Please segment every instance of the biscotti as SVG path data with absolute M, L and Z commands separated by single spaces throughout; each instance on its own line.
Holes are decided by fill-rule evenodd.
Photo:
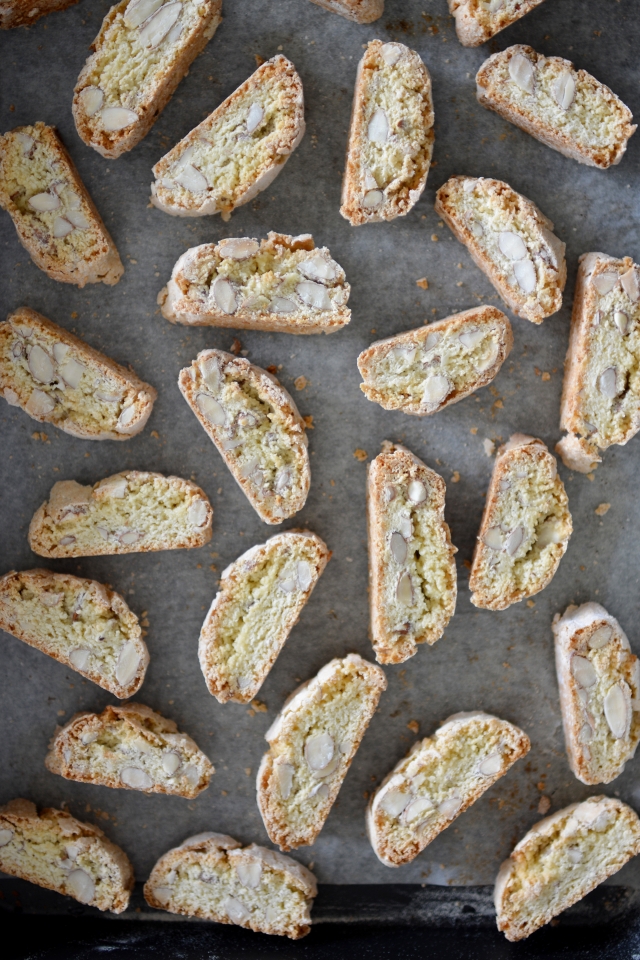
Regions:
M 592 796 L 583 802 L 570 805 L 536 824 L 516 846 L 499 871 L 494 892 L 498 928 L 511 942 L 524 939 L 580 899 L 620 869 L 627 861 L 640 852 L 640 820 L 631 808 L 617 799 L 603 796 Z
M 63 10 L 79 1 L 77 0 L 37 0 L 37 6 L 33 6 L 33 0 L 0 0 L 0 29 L 6 29 L 33 24 L 42 16 L 54 12 Z
M 384 672 L 355 653 L 341 659 L 334 659 L 324 666 L 315 677 L 298 688 L 289 698 L 265 735 L 271 749 L 263 758 L 257 774 L 257 801 L 269 838 L 283 850 L 314 843 L 327 818 L 351 763 L 387 684 Z
M 148 650 L 142 638 L 138 619 L 120 595 L 101 583 L 67 574 L 36 569 L 21 572 L 11 571 L 0 578 L 0 628 L 71 668 L 121 699 L 131 697 L 142 686 L 149 661 Z
M 304 506 L 310 485 L 310 472 L 305 425 L 292 398 L 273 375 L 242 358 L 220 350 L 201 351 L 192 365 L 181 370 L 178 384 L 181 392 L 203 428 L 215 445 L 233 476 L 262 520 L 270 524 L 277 524 L 297 513 Z
M 435 208 L 459 241 L 467 247 L 474 262 L 487 276 L 508 307 L 517 315 L 536 323 L 557 312 L 562 304 L 562 294 L 566 279 L 565 244 L 552 233 L 553 223 L 541 213 L 535 205 L 504 182 L 492 179 L 454 176 L 437 191 Z
M 557 472 L 557 462 L 542 441 L 522 434 L 515 434 L 498 451 L 473 557 L 469 582 L 472 603 L 476 606 L 499 611 L 544 589 L 552 579 L 566 550 L 573 529 L 565 488 Z
M 305 131 L 303 90 L 301 81 L 293 65 L 281 54 L 263 64 L 211 114 L 153 166 L 155 181 L 151 187 L 151 202 L 161 210 L 175 216 L 192 217 L 220 213 L 226 221 L 233 209 L 248 202 L 271 184 L 302 139 Z
M 340 212 L 353 226 L 371 222 L 388 221 L 407 214 L 417 202 L 424 189 L 430 165 L 434 140 L 433 128 L 434 120 L 430 75 L 419 55 L 401 43 L 372 40 L 359 64 L 355 87 Z
M 145 899 L 150 906 L 170 912 L 217 922 L 235 924 L 254 931 L 297 939 L 306 935 L 310 929 L 310 909 L 317 892 L 316 880 L 311 871 L 288 856 L 255 844 L 245 847 L 229 836 L 211 832 L 205 832 L 188 838 L 180 846 L 168 851 L 155 865 L 144 887 Z
M 40 556 L 57 558 L 117 554 L 200 547 L 212 538 L 212 508 L 204 492 L 192 482 L 177 477 L 139 471 L 127 471 L 109 477 L 92 485 L 82 485 L 72 480 L 57 482 L 52 488 L 49 497 L 34 514 L 29 527 L 29 545 Z
M 538 6 L 544 0 L 448 0 L 450 13 L 454 16 L 457 36 L 461 44 L 470 47 L 479 46 Z
M 21 307 L 0 324 L 0 393 L 9 404 L 18 406 L 38 422 L 48 422 L 67 433 L 83 439 L 110 440 L 125 440 L 141 431 L 149 418 L 157 395 L 156 390 L 127 369 L 90 347 L 81 340 L 29 308 Z
M 575 776 L 585 784 L 609 783 L 623 771 L 627 761 L 634 756 L 640 736 L 640 662 L 631 652 L 628 639 L 617 620 L 598 603 L 589 602 L 577 607 L 571 604 L 562 616 L 556 613 L 552 627 L 555 639 L 555 655 L 566 748 L 570 766 Z
M 548 146 L 581 163 L 603 169 L 620 162 L 627 147 L 627 142 L 636 130 L 630 110 L 610 89 L 584 70 L 579 70 L 569 61 L 559 57 L 545 57 L 527 45 L 517 44 L 491 56 L 482 66 L 476 76 L 478 101 Z
M 114 158 L 131 149 L 145 137 L 168 102 L 193 61 L 214 34 L 221 20 L 222 0 L 121 0 L 109 10 L 92 45 L 93 53 L 87 60 L 79 76 L 74 90 L 73 115 L 77 131 L 82 140 L 105 157 Z
M 555 447 L 568 468 L 589 474 L 601 460 L 600 453 L 613 444 L 625 445 L 640 429 L 640 385 L 636 373 L 640 359 L 640 298 L 639 267 L 628 257 L 617 259 L 602 253 L 588 253 L 580 257 L 573 307 L 569 345 L 566 358 L 561 406 L 560 427 L 568 433 Z
M 70 157 L 53 128 L 39 122 L 34 125 L 19 127 L 0 137 L 0 206 L 11 215 L 20 241 L 38 267 L 54 280 L 74 284 L 81 288 L 87 283 L 117 284 L 124 271 L 118 252 Z
M 468 396 L 494 379 L 512 348 L 513 338 L 510 321 L 498 308 L 487 305 L 474 308 L 407 332 L 374 343 L 359 355 L 357 363 L 364 382 L 359 386 L 366 397 L 386 409 L 421 416 L 430 415 Z
M 121 913 L 127 908 L 134 881 L 132 866 L 124 851 L 106 838 L 102 830 L 92 824 L 79 821 L 65 811 L 49 808 L 44 809 L 38 814 L 35 804 L 23 799 L 15 799 L 0 808 L 0 871 L 73 898 L 81 903 L 95 907 L 100 910 Z
M 205 325 L 298 334 L 332 333 L 350 322 L 351 312 L 346 305 L 351 291 L 343 270 L 332 258 L 327 247 L 316 249 L 313 238 L 307 234 L 294 237 L 270 232 L 266 240 L 259 241 L 251 238 L 229 238 L 214 244 L 204 244 L 187 250 L 175 264 L 168 284 L 159 292 L 158 299 L 163 316 L 170 321 L 187 325 Z
M 213 766 L 191 737 L 178 731 L 177 725 L 141 703 L 129 703 L 122 706 L 107 706 L 100 715 L 87 712 L 77 714 L 52 737 L 45 761 L 48 770 L 67 779 L 110 787 L 173 795 L 193 799 L 207 787 L 214 771 Z
M 381 663 L 399 663 L 416 654 L 418 643 L 433 644 L 440 638 L 455 609 L 457 590 L 456 566 L 449 528 L 444 519 L 445 485 L 443 479 L 406 448 L 386 443 L 382 451 L 369 465 L 367 481 L 367 515 L 368 519 L 370 628 L 376 659 Z
M 327 10 L 338 14 L 349 20 L 359 23 L 370 23 L 380 18 L 384 10 L 384 0 L 313 0 L 311 1 Z
M 216 595 L 201 629 L 198 654 L 201 667 L 209 692 L 220 702 L 248 702 L 255 697 L 272 667 L 327 563 L 331 555 L 325 543 L 312 532 L 304 530 L 287 532 L 273 536 L 265 543 L 252 547 L 222 572 L 219 591 Z
M 368 808 L 366 821 L 369 838 L 376 855 L 386 866 L 397 867 L 410 862 L 447 827 L 530 750 L 530 740 L 522 730 L 508 722 L 482 712 L 452 714 L 435 732 L 433 737 L 416 742 L 406 757 L 391 771 L 372 795 Z

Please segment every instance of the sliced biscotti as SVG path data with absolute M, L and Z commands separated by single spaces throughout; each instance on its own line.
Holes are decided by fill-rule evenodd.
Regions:
M 589 785 L 610 782 L 623 772 L 626 762 L 634 756 L 640 736 L 640 662 L 631 652 L 628 639 L 617 620 L 598 603 L 589 602 L 577 607 L 571 604 L 562 616 L 556 613 L 552 627 L 555 639 L 555 655 L 566 748 L 571 769 L 577 778 Z
M 73 898 L 81 903 L 93 906 L 100 910 L 121 913 L 127 908 L 134 881 L 132 865 L 123 850 L 107 839 L 102 830 L 92 824 L 81 822 L 62 810 L 45 808 L 38 814 L 35 804 L 25 799 L 15 799 L 0 808 L 0 871 Z
M 369 466 L 367 481 L 367 515 L 368 519 L 370 628 L 376 659 L 381 663 L 399 663 L 416 654 L 418 643 L 433 644 L 440 638 L 455 609 L 457 593 L 457 580 L 454 556 L 456 549 L 451 543 L 450 530 L 444 519 L 445 485 L 443 479 L 406 448 L 387 443 Z
M 111 285 L 117 283 L 124 271 L 118 252 L 70 157 L 53 127 L 38 122 L 34 125 L 19 127 L 0 137 L 0 206 L 11 215 L 20 241 L 38 267 L 54 280 L 75 284 L 82 288 L 85 284 L 102 282 Z
M 396 867 L 410 862 L 435 838 L 529 751 L 531 742 L 522 730 L 508 722 L 482 712 L 469 712 L 452 715 L 431 736 L 415 743 L 409 753 L 387 776 L 373 794 L 369 803 L 366 820 L 369 839 L 378 858 L 387 866 Z
M 498 927 L 511 942 L 525 938 L 583 897 L 610 876 L 616 873 L 632 857 L 640 853 L 640 819 L 631 808 L 617 799 L 604 796 L 593 796 L 581 803 L 575 803 L 540 821 L 524 836 L 501 867 L 495 884 L 494 895 Z
M 485 273 L 509 308 L 516 314 L 538 324 L 561 308 L 566 277 L 565 244 L 552 233 L 553 224 L 535 205 L 504 182 L 492 179 L 454 176 L 437 191 L 435 208 L 459 241 L 465 245 L 477 266 Z
M 407 214 L 417 202 L 424 189 L 430 165 L 434 140 L 433 128 L 434 120 L 430 75 L 421 58 L 416 52 L 397 42 L 385 43 L 374 39 L 369 43 L 358 68 L 353 103 L 340 212 L 353 226 L 371 222 L 388 221 Z
M 450 13 L 454 16 L 458 40 L 465 46 L 474 47 L 482 44 L 538 6 L 544 0 L 448 0 Z
M 299 334 L 332 333 L 350 322 L 351 312 L 346 305 L 350 291 L 343 269 L 332 258 L 327 247 L 316 249 L 313 238 L 307 234 L 294 237 L 270 232 L 266 240 L 247 238 L 229 238 L 214 244 L 204 244 L 187 250 L 174 265 L 171 278 L 157 296 L 163 316 L 171 322 Z
M 125 440 L 141 431 L 149 418 L 157 395 L 156 390 L 129 370 L 90 347 L 78 338 L 31 309 L 22 306 L 0 324 L 0 393 L 9 404 L 18 406 L 39 422 L 47 422 L 76 437 L 100 440 Z
M 83 485 L 71 480 L 58 482 L 52 487 L 49 497 L 34 514 L 29 527 L 29 543 L 33 551 L 41 556 L 58 558 L 99 555 L 121 554 L 203 546 L 211 539 L 213 511 L 205 493 L 195 484 L 182 478 L 141 471 L 126 471 L 104 479 L 93 485 Z
M 380 18 L 384 11 L 384 0 L 313 0 L 311 1 L 327 10 L 338 14 L 349 20 L 361 23 L 370 23 Z
M 334 659 L 324 666 L 317 675 L 292 694 L 265 736 L 271 748 L 263 758 L 257 774 L 257 801 L 269 838 L 284 850 L 314 843 L 326 820 L 366 729 L 377 707 L 381 693 L 386 687 L 386 679 L 382 670 L 353 653 L 342 659 Z
M 215 768 L 190 736 L 178 731 L 176 724 L 141 703 L 130 703 L 122 706 L 107 706 L 100 715 L 88 712 L 76 714 L 51 740 L 45 762 L 47 769 L 68 779 L 116 788 L 138 790 L 147 793 L 162 793 L 193 799 L 207 787 Z
M 222 0 L 121 0 L 110 9 L 92 46 L 94 53 L 87 59 L 74 89 L 73 114 L 78 133 L 82 140 L 105 157 L 114 158 L 131 149 L 145 137 L 173 94 L 194 59 L 204 48 L 221 21 Z
M 476 76 L 478 101 L 555 150 L 586 165 L 604 168 L 619 163 L 626 149 L 628 140 L 636 130 L 630 110 L 610 89 L 584 70 L 579 70 L 569 61 L 559 57 L 545 57 L 527 45 L 517 44 L 491 56 L 482 66 Z
M 273 375 L 242 358 L 220 350 L 201 351 L 192 365 L 181 370 L 178 383 L 181 392 L 202 426 L 220 453 L 233 476 L 262 520 L 270 524 L 277 524 L 292 516 L 304 506 L 310 485 L 310 472 L 305 425 L 292 398 Z
M 476 606 L 494 610 L 501 610 L 544 589 L 552 579 L 566 550 L 573 529 L 565 488 L 557 472 L 556 460 L 541 440 L 515 433 L 498 451 L 473 557 L 469 585 L 472 592 L 471 601 Z
M 468 310 L 436 322 L 374 343 L 359 355 L 357 363 L 364 382 L 359 386 L 367 398 L 388 410 L 396 410 L 419 416 L 430 415 L 464 398 L 492 381 L 499 371 L 513 344 L 512 328 L 508 319 L 498 308 L 487 305 Z
M 192 217 L 218 213 L 227 221 L 233 209 L 248 202 L 271 184 L 301 140 L 305 131 L 303 88 L 295 67 L 281 54 L 263 64 L 211 114 L 184 138 L 152 168 L 156 180 L 151 187 L 151 202 L 160 209 L 174 216 Z
M 248 702 L 256 696 L 332 554 L 321 538 L 307 530 L 278 533 L 265 543 L 250 548 L 222 572 L 219 591 L 216 595 L 201 629 L 199 643 L 199 661 L 210 693 L 220 702 Z
M 33 0 L 0 0 L 0 29 L 7 29 L 32 24 L 42 16 L 54 12 L 63 10 L 77 2 L 77 0 L 38 0 L 37 5 L 34 6 Z
M 232 923 L 258 932 L 286 936 L 296 940 L 310 931 L 310 909 L 317 892 L 316 878 L 308 869 L 288 856 L 255 844 L 245 847 L 229 836 L 211 832 L 205 832 L 188 838 L 178 847 L 168 851 L 155 865 L 144 887 L 145 899 L 150 906 L 173 913 L 196 917 L 221 923 Z
M 613 444 L 625 445 L 640 430 L 640 268 L 628 257 L 617 259 L 602 253 L 587 253 L 580 258 L 574 299 L 569 345 L 566 358 L 561 406 L 560 427 L 568 433 L 555 447 L 568 468 L 589 474 L 601 460 L 599 453 Z
M 148 650 L 142 638 L 138 619 L 120 595 L 101 583 L 67 574 L 36 569 L 21 572 L 11 571 L 0 578 L 0 628 L 71 668 L 121 699 L 131 697 L 143 683 L 149 660 Z

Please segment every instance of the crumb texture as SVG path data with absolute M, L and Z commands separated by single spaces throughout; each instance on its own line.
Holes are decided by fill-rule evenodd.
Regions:
M 349 20 L 360 23 L 370 23 L 380 18 L 384 11 L 384 0 L 311 0 L 316 4 L 331 12 L 338 14 Z
M 34 6 L 33 0 L 0 0 L 0 29 L 7 29 L 22 26 L 27 26 L 36 22 L 40 17 L 50 13 L 63 10 L 77 2 L 77 0 L 38 0 L 37 6 Z
M 454 15 L 458 39 L 463 45 L 472 47 L 480 45 L 537 7 L 544 0 L 448 0 L 450 13 Z

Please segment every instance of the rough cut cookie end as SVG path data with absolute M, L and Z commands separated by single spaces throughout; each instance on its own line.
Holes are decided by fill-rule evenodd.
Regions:
M 373 22 L 381 17 L 384 11 L 384 0 L 311 0 L 316 4 L 331 12 L 337 13 L 347 19 L 358 23 L 365 24 Z
M 544 0 L 499 0 L 488 5 L 482 4 L 475 0 L 448 0 L 450 13 L 454 15 L 458 40 L 463 45 L 469 47 L 479 46 L 538 6 Z
M 593 472 L 602 461 L 597 449 L 585 439 L 569 434 L 556 443 L 555 450 L 560 456 L 565 466 L 572 470 L 587 474 Z
M 79 1 L 77 0 L 39 0 L 35 7 L 32 0 L 4 0 L 0 6 L 0 29 L 7 29 L 22 26 L 28 26 L 36 22 L 40 17 L 54 12 L 61 11 Z

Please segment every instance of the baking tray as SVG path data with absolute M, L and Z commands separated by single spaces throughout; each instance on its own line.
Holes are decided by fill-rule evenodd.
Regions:
M 552 585 L 532 600 L 499 613 L 477 610 L 469 603 L 468 569 L 493 462 L 483 449 L 486 437 L 497 444 L 516 430 L 535 434 L 552 447 L 558 438 L 558 410 L 577 258 L 588 249 L 640 258 L 638 238 L 640 137 L 634 137 L 620 166 L 604 172 L 583 167 L 550 150 L 475 103 L 474 73 L 489 53 L 521 41 L 547 54 L 568 56 L 612 87 L 635 112 L 640 112 L 637 3 L 633 0 L 549 0 L 481 49 L 464 49 L 457 41 L 445 0 L 387 0 L 383 19 L 362 27 L 301 0 L 225 0 L 223 23 L 143 142 L 116 161 L 103 159 L 79 141 L 70 114 L 73 85 L 109 4 L 108 0 L 82 0 L 76 6 L 0 36 L 0 130 L 39 120 L 56 125 L 121 252 L 126 272 L 116 287 L 90 286 L 82 290 L 47 279 L 19 245 L 9 216 L 0 214 L 0 317 L 22 304 L 36 309 L 156 385 L 159 398 L 145 432 L 125 443 L 90 443 L 73 438 L 1 404 L 0 498 L 2 571 L 42 565 L 111 583 L 145 619 L 151 663 L 138 699 L 174 720 L 206 750 L 217 768 L 209 789 L 193 802 L 73 783 L 46 772 L 42 763 L 52 731 L 77 711 L 103 709 L 109 694 L 12 637 L 2 635 L 0 800 L 23 795 L 42 805 L 67 805 L 73 814 L 99 824 L 129 855 L 141 880 L 161 853 L 191 834 L 213 828 L 248 842 L 269 843 L 255 803 L 255 773 L 265 748 L 264 733 L 289 692 L 331 658 L 353 650 L 373 659 L 368 637 L 365 460 L 376 456 L 384 439 L 402 442 L 442 474 L 447 484 L 446 514 L 458 552 L 459 596 L 455 615 L 442 639 L 401 666 L 387 667 L 388 688 L 317 843 L 294 854 L 313 869 L 330 900 L 336 885 L 375 892 L 375 885 L 413 887 L 428 902 L 448 903 L 450 923 L 469 923 L 474 914 L 457 912 L 455 902 L 483 888 L 483 923 L 492 923 L 487 891 L 500 862 L 547 806 L 551 811 L 601 790 L 585 788 L 570 773 L 564 751 L 549 623 L 569 603 L 596 599 L 620 620 L 637 652 L 640 501 L 635 493 L 640 441 L 611 449 L 590 479 L 561 468 L 574 520 L 574 534 Z M 196 657 L 199 629 L 224 567 L 244 550 L 275 532 L 258 519 L 178 392 L 177 373 L 204 347 L 230 348 L 236 338 L 252 362 L 274 366 L 313 427 L 309 432 L 312 485 L 306 507 L 282 528 L 307 526 L 325 539 L 334 555 L 259 695 L 259 706 L 219 705 L 207 692 Z M 355 358 L 370 342 L 481 303 L 501 303 L 492 287 L 433 211 L 434 190 L 455 173 L 501 177 L 541 207 L 567 245 L 568 278 L 564 309 L 538 327 L 513 317 L 515 347 L 492 386 L 429 419 L 386 412 L 363 398 Z M 189 246 L 234 235 L 265 236 L 270 229 L 293 234 L 309 232 L 343 265 L 351 285 L 352 324 L 329 338 L 172 326 L 159 315 L 156 298 L 178 256 Z M 304 82 L 307 134 L 274 185 L 224 223 L 217 217 L 174 219 L 148 205 L 151 166 L 255 69 L 256 63 L 281 51 L 294 62 Z M 532 752 L 409 865 L 393 871 L 377 861 L 364 834 L 367 795 L 416 740 L 453 712 L 481 708 L 521 725 L 532 739 Z M 365 43 L 375 37 L 402 41 L 418 51 L 432 73 L 436 116 L 434 162 L 423 197 L 407 218 L 353 229 L 339 216 L 340 187 L 355 72 Z M 29 551 L 26 535 L 30 518 L 56 480 L 71 478 L 86 483 L 131 467 L 190 476 L 206 490 L 214 506 L 214 539 L 200 550 L 44 562 Z M 630 862 L 612 881 L 619 903 L 631 903 L 640 884 L 640 863 Z M 640 806 L 640 769 L 635 761 L 607 790 Z M 20 894 L 23 912 L 68 911 L 61 897 Z M 160 916 L 138 902 L 131 916 Z M 12 909 L 12 880 L 1 906 Z

